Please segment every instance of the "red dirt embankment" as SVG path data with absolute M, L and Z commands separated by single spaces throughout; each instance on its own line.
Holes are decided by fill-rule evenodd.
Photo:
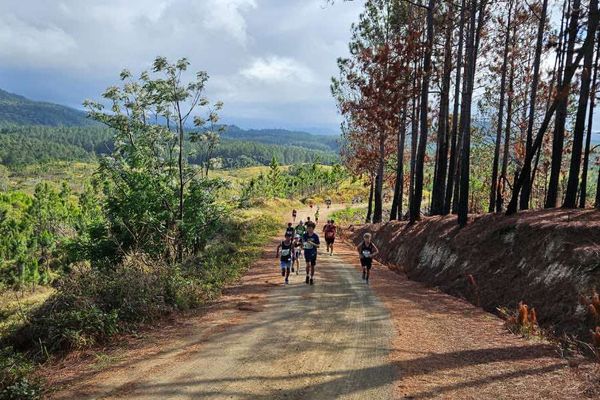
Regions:
M 472 217 L 466 227 L 461 229 L 457 225 L 455 216 L 425 218 L 412 226 L 398 221 L 381 224 L 350 227 L 345 233 L 353 242 L 358 243 L 365 232 L 371 232 L 380 250 L 379 260 L 394 270 L 405 272 L 410 279 L 436 286 L 445 292 L 463 298 L 492 312 L 499 306 L 515 308 L 520 300 L 536 308 L 540 325 L 552 329 L 558 334 L 565 333 L 582 335 L 587 340 L 592 323 L 585 307 L 579 304 L 579 295 L 590 295 L 594 289 L 600 289 L 600 212 L 593 210 L 554 210 L 524 212 L 514 216 L 488 214 Z

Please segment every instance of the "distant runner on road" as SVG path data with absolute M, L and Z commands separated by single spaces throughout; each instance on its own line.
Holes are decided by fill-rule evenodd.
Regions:
M 295 229 L 295 234 L 300 236 L 300 238 L 303 236 L 306 231 L 306 229 L 305 225 L 302 220 L 301 220 Z
M 295 223 L 297 215 L 297 211 L 298 210 L 294 209 L 292 211 L 292 222 Z
M 315 225 L 318 224 L 319 216 L 319 212 L 320 208 L 318 205 L 315 213 Z
M 308 231 L 303 235 L 302 240 L 304 250 L 304 254 L 306 263 L 306 278 L 305 283 L 312 285 L 314 282 L 314 275 L 317 256 L 317 250 L 320 244 L 319 236 L 314 232 L 315 226 L 314 222 L 307 222 L 306 226 Z
M 281 242 L 277 248 L 277 253 L 275 257 L 280 259 L 280 264 L 282 276 L 286 279 L 284 281 L 286 285 L 289 283 L 289 279 L 290 271 L 292 264 L 292 254 L 293 250 L 292 235 L 287 233 L 285 234 L 285 240 Z
M 295 271 L 297 276 L 299 274 L 300 266 L 300 260 L 302 253 L 302 243 L 301 236 L 300 234 L 296 234 L 293 241 L 294 247 L 294 253 L 293 251 L 294 256 L 292 262 L 292 272 L 294 272 L 294 265 L 296 266 Z
M 327 251 L 332 257 L 333 253 L 333 247 L 335 240 L 337 228 L 335 225 L 334 220 L 328 220 L 326 225 L 324 226 L 323 230 L 326 243 L 327 247 Z
M 372 241 L 372 235 L 369 233 L 364 233 L 363 240 L 357 247 L 361 263 L 363 270 L 362 275 L 362 279 L 368 284 L 373 257 L 378 254 L 379 250 Z
M 293 237 L 295 233 L 295 230 L 293 226 L 292 227 L 292 222 L 289 222 L 286 229 L 285 233 L 286 237 L 289 233 L 290 237 Z

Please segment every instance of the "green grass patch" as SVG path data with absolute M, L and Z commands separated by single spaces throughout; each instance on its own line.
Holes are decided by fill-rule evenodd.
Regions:
M 335 220 L 337 225 L 341 226 L 345 226 L 361 224 L 365 223 L 365 220 L 367 212 L 367 207 L 347 207 L 344 209 L 338 210 L 331 213 L 330 217 Z

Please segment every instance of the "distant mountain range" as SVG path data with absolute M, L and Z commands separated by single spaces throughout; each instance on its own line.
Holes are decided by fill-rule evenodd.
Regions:
M 95 123 L 87 118 L 84 112 L 71 108 L 53 103 L 34 101 L 19 95 L 7 92 L 0 89 L 0 125 L 34 125 L 57 126 L 85 126 L 94 125 Z
M 112 149 L 112 132 L 106 127 L 87 118 L 85 112 L 52 103 L 33 101 L 21 96 L 0 90 L 0 164 L 12 165 L 54 160 L 87 160 Z M 225 167 L 237 167 L 268 164 L 273 157 L 286 164 L 306 163 L 316 160 L 330 164 L 339 160 L 337 136 L 311 134 L 306 132 L 277 129 L 257 129 L 245 130 L 233 125 L 226 125 L 222 143 L 214 157 L 221 157 Z

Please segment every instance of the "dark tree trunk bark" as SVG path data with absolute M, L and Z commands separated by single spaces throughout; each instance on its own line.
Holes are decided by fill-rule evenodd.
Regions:
M 519 195 L 524 183 L 524 177 L 530 173 L 534 154 L 541 145 L 544 135 L 557 108 L 560 97 L 560 93 L 564 93 L 565 89 L 570 87 L 576 68 L 566 70 L 563 82 L 559 90 L 559 95 L 555 98 L 550 107 L 547 111 L 543 121 L 533 144 L 533 150 L 530 154 L 526 156 L 522 170 L 515 182 L 512 195 L 511 200 L 507 208 L 506 215 L 514 214 L 517 210 Z M 595 33 L 598 23 L 598 10 L 597 8 L 598 0 L 591 0 L 590 3 L 595 6 L 589 8 L 593 10 L 591 14 L 595 26 L 592 32 L 588 31 L 580 52 L 579 52 L 574 63 L 575 66 L 579 65 L 585 53 L 585 50 L 590 46 L 594 46 Z
M 459 116 L 461 78 L 464 31 L 466 0 L 461 0 L 461 7 L 458 40 L 458 44 L 454 90 L 454 100 L 452 120 L 451 141 L 450 156 L 448 168 L 448 180 L 446 189 L 443 214 L 446 215 L 450 213 L 451 209 L 454 189 L 454 185 L 458 171 L 457 166 L 457 157 L 460 146 L 460 143 L 457 143 L 457 136 Z
M 438 118 L 437 147 L 435 177 L 433 185 L 431 212 L 432 215 L 442 215 L 444 211 L 445 189 L 447 173 L 448 155 L 448 130 L 449 104 L 450 88 L 452 69 L 452 37 L 453 25 L 451 21 L 447 21 L 445 42 L 444 47 L 444 62 L 442 84 L 440 98 L 440 109 Z
M 383 181 L 384 177 L 385 155 L 385 134 L 381 133 L 379 139 L 379 156 L 377 174 L 377 178 L 375 182 L 374 197 L 373 223 L 378 223 L 382 222 L 383 206 Z
M 584 54 L 584 60 L 581 81 L 580 95 L 574 129 L 572 150 L 568 182 L 563 207 L 568 208 L 576 208 L 577 192 L 580 176 L 582 151 L 587 109 L 589 99 L 593 59 L 594 45 L 593 41 L 583 46 L 580 51 Z M 592 34 L 594 39 L 596 35 L 598 24 L 598 0 L 590 0 L 589 8 L 588 27 L 587 25 L 588 34 Z
M 533 139 L 533 127 L 535 119 L 536 104 L 537 98 L 537 93 L 539 81 L 539 74 L 543 42 L 545 25 L 546 21 L 548 0 L 543 0 L 542 7 L 538 29 L 537 36 L 534 60 L 533 76 L 529 102 L 529 111 L 526 144 L 526 154 L 533 151 L 532 147 Z M 520 201 L 520 209 L 525 210 L 529 208 L 529 204 L 533 180 L 532 174 L 528 174 L 525 179 Z
M 468 220 L 469 198 L 470 160 L 470 141 L 472 96 L 474 87 L 474 82 L 477 59 L 477 53 L 480 37 L 481 30 L 483 26 L 485 1 L 472 0 L 469 32 L 466 49 L 466 56 L 467 54 L 465 69 L 466 90 L 462 95 L 461 124 L 462 142 L 460 184 L 458 207 L 458 224 L 462 227 L 466 225 Z
M 513 2 L 509 1 L 509 6 L 503 54 L 503 58 L 501 70 L 500 95 L 498 113 L 496 139 L 493 164 L 492 167 L 492 176 L 488 212 L 494 212 L 497 191 L 500 150 L 503 128 L 503 119 L 505 98 L 505 94 L 508 65 L 508 57 L 510 40 L 511 24 Z
M 496 212 L 501 212 L 504 205 L 504 189 L 508 182 L 507 172 L 511 131 L 513 108 L 514 71 L 515 73 L 514 59 L 511 62 L 511 69 L 508 87 L 507 111 L 505 133 L 501 174 L 497 187 L 496 206 Z
M 577 66 L 573 64 L 574 48 L 577 37 L 580 5 L 580 0 L 573 0 L 568 25 L 568 38 L 565 44 L 567 48 L 565 58 L 564 71 L 558 75 L 558 87 L 562 89 L 557 92 L 558 102 L 554 127 L 553 143 L 551 161 L 551 169 L 546 199 L 545 208 L 553 208 L 557 206 L 558 198 L 558 192 L 564 145 L 565 127 L 568 109 L 569 97 L 571 89 L 570 85 L 563 85 L 564 78 L 562 76 L 575 70 Z
M 368 207 L 366 219 L 366 223 L 371 223 L 372 221 L 373 202 L 374 192 L 374 184 L 375 178 L 371 175 L 370 182 L 370 190 L 369 194 Z
M 422 199 L 424 175 L 424 164 L 428 132 L 428 111 L 429 87 L 431 71 L 431 62 L 433 46 L 434 26 L 433 14 L 436 3 L 436 0 L 429 0 L 427 9 L 426 18 L 427 23 L 426 32 L 426 41 L 425 52 L 423 62 L 423 72 L 421 92 L 420 131 L 417 152 L 415 171 L 414 196 L 414 200 L 411 204 L 410 213 L 410 224 L 420 219 L 420 215 Z
M 581 181 L 580 200 L 579 208 L 585 208 L 587 199 L 587 185 L 591 140 L 593 123 L 593 119 L 597 89 L 597 75 L 599 67 L 600 55 L 600 30 L 598 36 L 596 53 L 596 57 L 593 69 L 593 74 L 592 85 L 590 95 L 590 103 L 588 116 L 587 133 L 582 175 Z
M 391 208 L 390 216 L 390 220 L 402 220 L 403 198 L 404 165 L 404 151 L 406 132 L 406 106 L 405 104 L 401 112 L 400 123 L 397 141 L 397 155 L 396 178 L 394 192 L 394 196 Z
M 411 132 L 411 154 L 410 171 L 409 194 L 409 211 L 414 201 L 414 193 L 415 171 L 416 162 L 417 144 L 418 127 L 419 111 L 418 96 L 414 96 L 412 100 Z M 413 79 L 413 88 L 415 88 L 415 94 L 417 91 L 417 81 L 416 76 Z

